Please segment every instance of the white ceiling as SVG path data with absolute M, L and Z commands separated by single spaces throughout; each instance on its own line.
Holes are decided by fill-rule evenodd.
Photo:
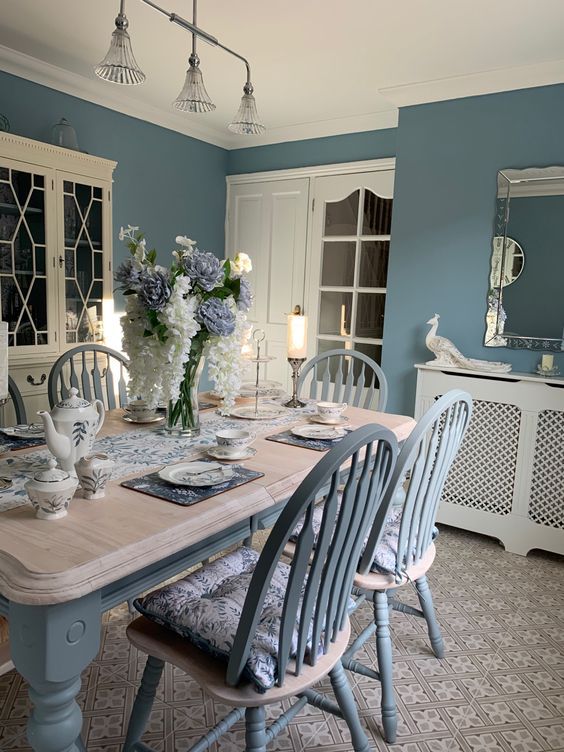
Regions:
M 220 49 L 198 42 L 206 88 L 217 106 L 216 112 L 200 115 L 175 113 L 170 105 L 182 86 L 191 36 L 139 0 L 126 0 L 134 53 L 148 80 L 140 87 L 120 87 L 97 80 L 91 69 L 106 53 L 119 4 L 117 0 L 0 0 L 0 68 L 227 148 L 232 148 L 395 126 L 397 119 L 397 106 L 564 81 L 564 0 L 320 0 L 199 0 L 198 25 L 250 60 L 259 112 L 268 129 L 264 137 L 233 136 L 225 127 L 236 111 L 245 77 L 244 65 Z M 191 19 L 192 0 L 157 0 L 164 8 Z

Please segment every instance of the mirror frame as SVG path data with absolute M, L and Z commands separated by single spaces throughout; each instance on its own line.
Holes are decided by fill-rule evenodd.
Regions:
M 503 289 L 502 278 L 505 262 L 507 241 L 512 239 L 508 236 L 508 228 L 512 188 L 524 183 L 533 182 L 538 185 L 540 181 L 552 181 L 559 180 L 564 183 L 564 167 L 553 166 L 544 168 L 506 169 L 498 170 L 497 177 L 496 206 L 492 242 L 494 237 L 503 237 L 503 246 L 499 283 L 495 288 L 490 287 L 494 250 L 491 242 L 492 250 L 488 272 L 488 292 L 486 304 L 486 331 L 484 341 L 485 347 L 507 347 L 515 349 L 526 349 L 538 351 L 557 352 L 564 350 L 564 337 L 558 338 L 536 337 L 504 332 L 506 314 L 503 308 Z

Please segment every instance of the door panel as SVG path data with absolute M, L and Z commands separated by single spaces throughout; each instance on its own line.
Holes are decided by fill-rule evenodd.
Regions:
M 231 185 L 227 219 L 226 246 L 228 257 L 234 257 L 239 250 L 250 254 L 253 264 L 250 280 L 253 287 L 254 303 L 248 317 L 254 328 L 263 328 L 266 333 L 266 353 L 277 358 L 265 366 L 261 366 L 261 377 L 280 381 L 288 388 L 290 384 L 290 370 L 286 359 L 287 313 L 291 312 L 296 304 L 303 306 L 309 188 L 309 178 L 237 185 Z

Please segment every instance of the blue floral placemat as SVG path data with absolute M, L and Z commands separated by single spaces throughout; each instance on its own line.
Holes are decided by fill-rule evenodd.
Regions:
M 0 435 L 0 454 L 10 451 L 30 448 L 42 446 L 46 444 L 45 437 L 27 438 L 11 438 L 6 435 Z
M 161 499 L 185 506 L 189 506 L 201 501 L 215 496 L 264 476 L 264 473 L 251 470 L 238 465 L 229 465 L 234 473 L 226 482 L 205 488 L 197 488 L 173 485 L 161 479 L 157 473 L 152 473 L 124 481 L 120 485 Z
M 296 436 L 290 431 L 291 430 L 265 437 L 267 440 L 319 451 L 326 451 L 339 442 L 340 442 L 343 437 L 339 437 L 334 439 L 309 439 Z M 348 428 L 344 430 L 349 431 L 353 429 Z

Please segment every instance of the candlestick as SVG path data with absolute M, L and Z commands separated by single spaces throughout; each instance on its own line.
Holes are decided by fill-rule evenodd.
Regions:
M 301 367 L 306 359 L 305 357 L 297 358 L 288 357 L 288 361 L 292 369 L 292 375 L 293 389 L 292 398 L 287 403 L 283 403 L 285 407 L 296 408 L 304 407 L 306 403 L 299 400 L 297 394 L 297 383 Z

